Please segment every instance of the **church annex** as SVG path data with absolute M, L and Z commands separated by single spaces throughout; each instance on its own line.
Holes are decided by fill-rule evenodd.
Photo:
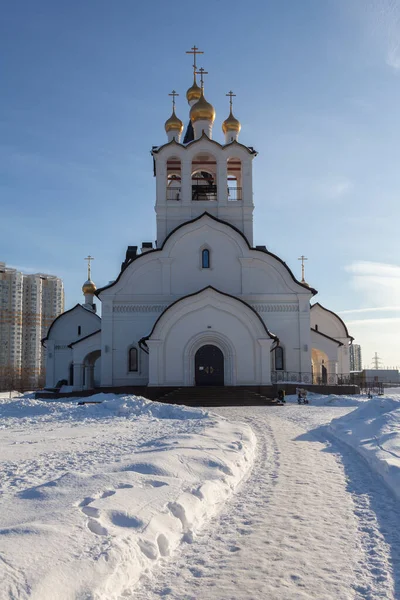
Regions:
M 303 280 L 298 281 L 286 264 L 263 246 L 253 246 L 253 213 L 252 166 L 258 152 L 239 141 L 241 126 L 233 114 L 231 91 L 229 116 L 222 124 L 223 144 L 213 139 L 215 110 L 205 97 L 203 69 L 197 70 L 196 57 L 199 53 L 194 46 L 194 80 L 186 95 L 190 109 L 188 126 L 183 137 L 184 124 L 175 114 L 175 92 L 172 92 L 172 114 L 165 124 L 167 142 L 152 148 L 156 189 L 155 205 L 157 242 L 128 247 L 125 260 L 115 281 L 97 291 L 89 275 L 83 287 L 86 302 L 62 314 L 52 325 L 43 343 L 47 346 L 47 368 L 46 387 L 53 388 L 63 379 L 76 391 L 98 387 L 154 386 L 267 386 L 277 381 L 334 382 L 349 375 L 349 346 L 353 340 L 341 318 L 317 303 L 311 306 L 310 301 L 317 292 Z M 95 295 L 103 307 L 101 320 L 95 313 Z

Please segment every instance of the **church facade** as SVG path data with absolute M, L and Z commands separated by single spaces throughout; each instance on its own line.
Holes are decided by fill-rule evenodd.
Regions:
M 214 108 L 205 98 L 202 69 L 198 72 L 194 64 L 194 82 L 186 94 L 190 110 L 190 121 L 183 140 L 183 123 L 175 114 L 175 91 L 171 116 L 165 123 L 167 142 L 152 149 L 156 190 L 155 204 L 157 239 L 155 243 L 143 243 L 141 247 L 129 246 L 119 274 L 114 282 L 97 290 L 89 275 L 83 287 L 85 302 L 60 316 L 53 324 L 43 342 L 47 348 L 47 372 L 46 387 L 54 388 L 61 379 L 77 391 L 94 387 L 227 385 L 232 386 L 265 386 L 277 381 L 330 382 L 349 375 L 349 346 L 352 340 L 343 321 L 336 315 L 319 304 L 309 304 L 317 292 L 304 281 L 298 281 L 287 265 L 264 246 L 253 246 L 253 211 L 252 166 L 258 152 L 239 141 L 240 124 L 233 114 L 231 92 L 229 117 L 222 124 L 224 143 L 213 140 Z M 94 312 L 94 296 L 102 302 L 102 320 Z M 200 87 L 196 78 L 199 73 L 201 77 Z

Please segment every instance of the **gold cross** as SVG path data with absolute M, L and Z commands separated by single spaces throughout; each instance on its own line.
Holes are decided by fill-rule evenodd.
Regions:
M 230 97 L 230 108 L 232 111 L 232 98 L 237 96 L 235 95 L 237 94 L 234 94 L 231 90 L 230 92 L 225 95 L 229 97 Z
M 191 49 L 190 51 L 186 51 L 187 54 L 193 54 L 194 56 L 193 68 L 195 73 L 197 68 L 196 61 L 196 55 L 199 54 L 204 54 L 204 52 L 203 51 L 199 51 L 197 47 L 194 45 Z
M 172 96 L 172 100 L 173 110 L 175 107 L 175 97 L 180 95 L 174 90 L 172 90 L 172 92 L 168 95 L 171 96 Z
M 309 259 L 304 256 L 303 254 L 302 256 L 297 259 L 302 261 L 302 278 L 301 282 L 304 283 L 305 283 L 304 270 L 304 261 Z
M 201 87 L 202 89 L 204 86 L 203 76 L 209 73 L 205 71 L 204 68 L 200 68 L 199 71 L 195 71 L 195 74 L 199 74 L 200 75 Z
M 91 261 L 95 258 L 90 255 L 83 260 L 87 260 L 88 262 L 88 280 L 92 279 L 91 278 Z

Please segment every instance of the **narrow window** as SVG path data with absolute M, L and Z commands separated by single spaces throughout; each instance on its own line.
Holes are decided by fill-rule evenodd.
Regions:
M 284 370 L 284 352 L 282 347 L 278 346 L 275 350 L 275 370 Z
M 81 327 L 79 324 L 78 329 L 78 335 L 81 335 Z
M 315 330 L 318 331 L 318 326 L 316 323 L 315 328 Z
M 207 249 L 203 249 L 202 252 L 202 268 L 210 268 L 210 251 Z
M 138 370 L 138 353 L 137 348 L 134 347 L 129 349 L 129 371 L 132 372 L 137 372 Z

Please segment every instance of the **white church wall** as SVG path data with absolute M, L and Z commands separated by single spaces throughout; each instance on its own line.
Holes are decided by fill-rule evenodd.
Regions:
M 116 313 L 113 322 L 113 335 L 114 345 L 112 369 L 112 384 L 117 386 L 132 385 L 147 385 L 148 381 L 148 355 L 139 348 L 139 340 L 149 334 L 154 324 L 160 313 L 158 312 L 149 313 L 145 312 L 127 312 L 125 313 Z M 138 349 L 138 371 L 129 371 L 129 350 L 132 346 Z M 132 305 L 119 305 L 125 309 L 132 308 Z
M 310 320 L 312 329 L 318 328 L 319 331 L 337 340 L 343 344 L 337 351 L 338 373 L 345 376 L 349 375 L 350 371 L 350 359 L 349 346 L 350 338 L 344 324 L 338 316 L 317 304 L 315 304 L 310 311 Z
M 71 343 L 92 333 L 101 327 L 101 319 L 95 314 L 85 309 L 78 305 L 71 310 L 64 313 L 54 321 L 49 331 L 48 338 L 45 343 L 47 349 L 46 372 L 46 387 L 54 387 L 59 380 L 66 379 L 69 383 L 70 373 L 70 365 L 72 362 L 72 350 L 67 346 Z
M 178 302 L 162 315 L 147 343 L 150 349 L 150 385 L 194 385 L 194 360 L 196 350 L 207 343 L 218 346 L 224 354 L 225 368 L 225 385 L 255 385 L 270 383 L 270 348 L 273 341 L 266 332 L 259 318 L 245 305 L 237 300 L 211 290 L 206 290 L 198 294 Z

